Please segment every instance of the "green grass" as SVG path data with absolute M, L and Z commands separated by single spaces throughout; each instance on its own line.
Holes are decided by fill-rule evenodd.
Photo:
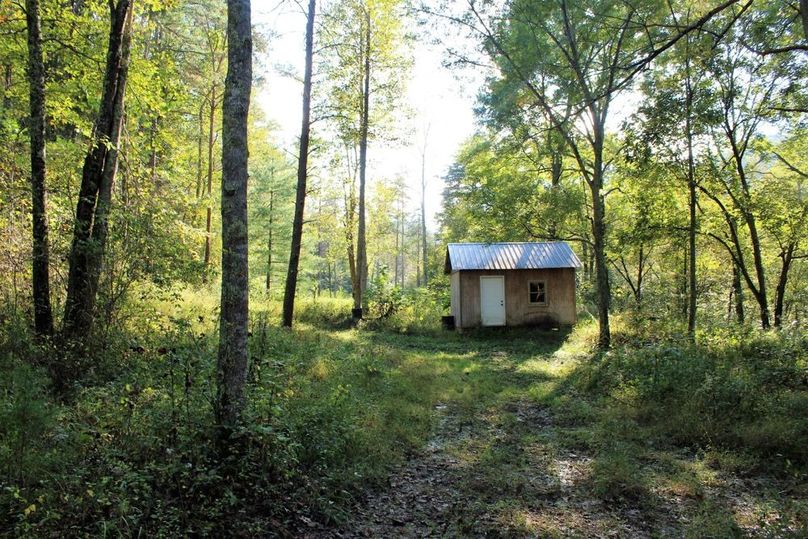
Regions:
M 45 367 L 30 366 L 32 357 L 47 358 L 49 352 L 29 343 L 22 329 L 5 326 L 0 333 L 0 534 L 43 536 L 58 531 L 91 535 L 117 535 L 239 532 L 250 535 L 296 529 L 300 515 L 331 527 L 345 521 L 367 493 L 384 489 L 391 469 L 417 456 L 435 437 L 457 464 L 451 473 L 458 499 L 446 533 L 561 536 L 599 534 L 620 526 L 645 533 L 659 526 L 661 535 L 731 537 L 746 529 L 777 536 L 805 529 L 808 512 L 806 481 L 805 341 L 794 335 L 715 333 L 701 336 L 699 347 L 677 340 L 676 333 L 616 319 L 616 349 L 602 357 L 590 354 L 596 333 L 591 324 L 581 324 L 571 333 L 525 329 L 442 332 L 435 317 L 429 322 L 404 309 L 392 319 L 349 328 L 344 323 L 351 305 L 343 299 L 301 303 L 294 331 L 278 328 L 279 305 L 258 300 L 253 302 L 248 418 L 235 454 L 222 462 L 214 448 L 211 406 L 216 348 L 216 298 L 182 292 L 130 305 L 125 327 L 109 334 L 97 354 L 82 361 L 91 366 L 63 403 L 49 397 Z

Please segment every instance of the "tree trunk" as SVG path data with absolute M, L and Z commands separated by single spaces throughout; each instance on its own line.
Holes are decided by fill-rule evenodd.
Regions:
M 697 205 L 697 195 L 693 146 L 693 138 L 691 122 L 693 92 L 689 77 L 689 60 L 687 65 L 688 75 L 686 86 L 686 133 L 688 156 L 688 180 L 689 198 L 688 202 L 689 212 L 688 237 L 689 257 L 688 294 L 688 323 L 687 328 L 688 336 L 692 341 L 695 337 L 695 333 L 697 317 L 697 306 L 696 301 L 697 297 L 696 248 L 696 238 L 698 225 L 696 213 Z
M 311 120 L 311 100 L 313 61 L 314 24 L 315 18 L 316 0 L 309 0 L 307 17 L 306 36 L 305 66 L 303 96 L 303 112 L 298 163 L 297 186 L 295 210 L 292 234 L 291 247 L 283 306 L 282 323 L 284 327 L 292 327 L 294 310 L 294 306 L 303 230 L 307 178 Z
M 358 294 L 354 294 L 354 311 L 355 317 L 362 318 L 363 310 L 366 302 L 365 293 L 367 286 L 367 274 L 366 229 L 365 204 L 366 173 L 369 119 L 370 91 L 370 78 L 371 30 L 369 13 L 365 11 L 366 24 L 363 47 L 364 62 L 363 85 L 363 97 L 360 121 L 359 187 L 357 246 L 356 269 L 358 278 L 359 290 Z
M 759 306 L 761 325 L 764 329 L 770 328 L 770 323 L 765 276 L 760 237 L 757 228 L 756 219 L 751 207 L 751 194 L 746 172 L 744 156 L 746 147 L 742 144 L 739 145 L 735 129 L 731 129 L 728 122 L 725 118 L 725 131 L 732 150 L 733 157 L 738 179 L 743 193 L 740 198 L 733 196 L 733 200 L 741 214 L 747 227 L 752 248 L 753 260 L 757 282 L 755 286 L 749 286 Z M 738 254 L 740 259 L 740 252 L 739 243 L 736 238 Z
M 355 252 L 353 232 L 355 209 L 356 203 L 354 187 L 354 180 L 352 180 L 349 187 L 349 191 L 345 196 L 345 224 L 346 248 L 351 284 L 351 289 L 354 308 L 357 304 L 361 305 L 361 301 L 359 279 L 356 264 L 356 256 Z
M 591 277 L 591 273 L 589 263 L 589 257 L 590 259 L 589 250 L 589 241 L 581 241 L 582 255 L 582 261 L 584 276 L 584 280 L 590 283 Z
M 150 133 L 150 156 L 149 161 L 150 179 L 153 186 L 158 189 L 162 186 L 157 186 L 158 180 L 157 169 L 158 163 L 157 138 L 159 121 L 156 116 L 151 120 Z
M 645 259 L 645 255 L 644 244 L 641 243 L 639 247 L 639 261 L 637 271 L 637 275 L 635 295 L 635 301 L 638 307 L 641 308 L 642 302 L 642 290 L 645 273 L 644 270 Z
M 79 342 L 87 338 L 91 329 L 97 288 L 106 240 L 107 226 L 107 216 L 111 200 L 112 185 L 117 170 L 118 146 L 123 116 L 124 97 L 129 65 L 129 55 L 132 27 L 132 0 L 121 0 L 116 4 L 110 2 L 110 32 L 103 93 L 98 117 L 94 127 L 94 141 L 85 158 L 69 261 L 68 286 L 63 325 L 63 336 L 66 341 Z
M 551 149 L 551 185 L 554 193 L 557 191 L 560 184 L 563 170 L 563 152 L 564 148 L 563 143 L 556 142 L 557 135 L 553 131 L 548 131 L 547 136 L 547 147 Z M 558 225 L 557 220 L 554 216 L 548 227 L 548 236 L 552 239 L 556 239 L 558 235 Z
M 217 369 L 216 419 L 227 434 L 240 419 L 244 404 L 244 388 L 248 366 L 248 314 L 249 310 L 248 263 L 248 224 L 247 201 L 248 171 L 248 119 L 252 78 L 252 45 L 250 0 L 228 0 L 228 64 L 223 101 L 221 210 L 222 220 L 222 270 L 220 334 Z
M 596 283 L 598 303 L 598 314 L 599 326 L 598 349 L 605 350 L 610 347 L 610 326 L 609 321 L 610 289 L 605 246 L 606 238 L 605 205 L 602 194 L 603 178 L 603 125 L 599 123 L 596 127 L 595 142 L 593 146 L 594 153 L 593 174 L 590 185 L 593 207 L 593 214 L 592 227 L 594 244 L 593 248 L 596 268 Z M 593 114 L 593 118 L 598 118 L 600 114 Z
M 422 187 L 421 221 L 421 232 L 422 254 L 423 282 L 424 287 L 428 287 L 428 257 L 427 234 L 425 214 L 424 190 Z
M 427 127 L 427 132 L 425 136 L 424 147 L 422 154 L 421 181 L 421 236 L 423 279 L 423 286 L 428 286 L 428 260 L 427 235 L 425 209 L 425 194 L 426 186 L 425 161 L 428 137 L 429 130 Z M 419 287 L 420 285 L 420 277 L 419 280 Z
M 30 125 L 29 130 L 30 140 L 33 244 L 32 251 L 32 278 L 35 330 L 37 335 L 45 336 L 53 334 L 53 320 L 50 300 L 49 277 L 49 246 L 46 201 L 45 94 L 45 80 L 43 56 L 40 31 L 40 15 L 39 0 L 26 0 L 26 8 L 28 43 L 28 76 L 30 88 Z
M 736 320 L 739 324 L 743 324 L 745 320 L 744 299 L 743 287 L 741 279 L 741 272 L 737 265 L 738 264 L 733 264 L 733 279 L 732 286 L 734 298 L 734 309 Z
M 206 231 L 204 249 L 204 267 L 203 282 L 207 281 L 207 271 L 210 265 L 212 233 L 212 189 L 214 165 L 215 127 L 216 98 L 216 82 L 211 86 L 209 109 L 208 147 L 207 188 L 207 196 L 208 198 L 206 212 Z
M 405 259 L 405 217 L 403 209 L 403 198 L 400 202 L 400 250 L 401 267 L 400 284 L 402 290 L 405 286 L 405 278 L 406 274 Z
M 688 305 L 689 307 L 688 296 L 689 268 L 689 254 L 687 245 L 684 246 L 684 255 L 682 261 L 681 287 L 680 292 L 681 304 L 680 302 L 681 313 L 683 318 L 688 318 Z
M 199 130 L 197 138 L 197 166 L 196 183 L 195 196 L 197 201 L 199 200 L 202 194 L 203 155 L 204 123 L 204 110 L 203 106 L 200 106 L 198 117 L 198 122 Z
M 394 282 L 397 286 L 399 282 L 399 269 L 403 264 L 403 247 L 400 243 L 401 215 L 400 210 L 396 221 L 395 242 L 395 253 L 394 276 Z
M 270 190 L 269 196 L 270 196 L 269 206 L 268 241 L 267 271 L 266 274 L 266 290 L 269 294 L 271 290 L 271 278 L 273 259 L 272 261 L 273 247 L 273 222 L 274 214 L 273 216 L 274 191 Z
M 781 263 L 781 269 L 776 289 L 774 319 L 774 327 L 778 328 L 782 327 L 783 317 L 784 298 L 787 284 L 788 274 L 793 258 L 796 243 L 792 242 L 780 253 Z
M 765 280 L 765 273 L 762 254 L 761 244 L 754 217 L 750 209 L 745 217 L 750 234 L 753 250 L 753 259 L 758 282 L 757 292 L 754 294 L 759 306 L 761 323 L 763 329 L 770 329 L 770 321 L 769 310 Z

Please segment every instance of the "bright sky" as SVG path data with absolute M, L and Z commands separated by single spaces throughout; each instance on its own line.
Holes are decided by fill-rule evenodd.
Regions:
M 414 64 L 405 98 L 409 107 L 416 111 L 412 120 L 413 134 L 410 140 L 398 147 L 375 145 L 369 147 L 368 179 L 371 186 L 376 179 L 403 176 L 410 187 L 410 203 L 413 210 L 420 204 L 421 159 L 420 154 L 424 131 L 429 125 L 429 134 L 426 161 L 427 192 L 426 207 L 429 228 L 435 231 L 435 215 L 440 209 L 443 184 L 441 178 L 451 164 L 460 145 L 475 129 L 473 110 L 478 84 L 457 80 L 457 73 L 441 66 L 443 55 L 441 47 L 428 44 L 418 39 L 414 51 Z M 256 102 L 279 127 L 278 138 L 284 149 L 295 155 L 300 128 L 302 111 L 302 83 L 279 73 L 275 66 L 291 66 L 295 73 L 303 73 L 305 16 L 292 2 L 286 2 L 279 8 L 277 2 L 253 2 L 254 24 L 273 34 L 267 58 L 262 61 L 267 67 L 265 86 L 256 97 Z M 466 73 L 463 79 L 480 80 L 472 73 Z

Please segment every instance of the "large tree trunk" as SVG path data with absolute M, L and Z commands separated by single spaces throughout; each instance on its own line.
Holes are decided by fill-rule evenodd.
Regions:
M 603 181 L 603 124 L 596 125 L 595 142 L 593 146 L 594 153 L 593 174 L 590 185 L 593 207 L 593 214 L 592 227 L 594 244 L 593 246 L 595 262 L 599 328 L 598 348 L 602 350 L 608 349 L 610 345 L 610 325 L 609 321 L 610 289 L 606 254 L 605 249 L 606 238 L 605 205 L 602 193 Z M 598 118 L 601 114 L 593 113 L 593 118 Z
M 697 196 L 693 142 L 693 136 L 691 122 L 693 91 L 690 80 L 690 67 L 688 59 L 687 67 L 686 94 L 686 133 L 688 156 L 688 166 L 687 170 L 689 197 L 688 203 L 689 211 L 688 237 L 689 255 L 688 296 L 688 323 L 687 328 L 688 336 L 692 341 L 695 337 L 695 333 L 697 317 L 697 310 L 696 297 L 697 293 L 696 252 L 696 239 L 698 223 L 696 213 L 698 201 Z
M 316 0 L 309 0 L 306 31 L 306 42 L 303 96 L 303 111 L 298 162 L 297 185 L 296 200 L 292 234 L 291 247 L 284 297 L 282 323 L 284 327 L 292 327 L 294 311 L 294 306 L 302 240 L 307 181 L 311 118 L 311 102 L 313 58 L 314 24 L 315 18 Z
M 217 369 L 217 385 L 216 418 L 227 434 L 240 419 L 244 404 L 244 389 L 248 365 L 248 314 L 249 310 L 247 189 L 248 183 L 248 119 L 252 78 L 252 45 L 250 0 L 228 0 L 228 64 L 222 111 L 223 125 L 221 204 L 222 226 L 222 270 L 220 336 Z
M 358 294 L 354 293 L 354 318 L 362 318 L 364 305 L 366 301 L 365 294 L 367 286 L 367 276 L 366 227 L 365 205 L 366 171 L 368 138 L 370 95 L 370 83 L 371 25 L 369 13 L 365 11 L 366 24 L 363 47 L 364 62 L 363 85 L 363 98 L 360 121 L 359 189 L 357 245 L 356 269 L 359 287 Z
M 26 8 L 28 43 L 28 75 L 30 90 L 30 120 L 29 133 L 30 137 L 33 241 L 32 256 L 32 276 L 35 330 L 37 335 L 45 336 L 53 334 L 53 320 L 50 299 L 49 276 L 49 252 L 48 225 L 46 203 L 46 162 L 45 139 L 45 81 L 43 55 L 41 43 L 39 0 L 26 0 Z
M 112 186 L 117 170 L 119 140 L 122 126 L 125 90 L 128 73 L 130 45 L 132 28 L 132 0 L 121 0 L 117 3 L 110 3 L 110 18 L 111 24 L 103 93 L 98 117 L 94 127 L 94 137 L 93 144 L 85 158 L 75 220 L 74 232 L 69 261 L 68 286 L 62 337 L 67 341 L 79 342 L 88 336 L 92 326 L 94 306 L 107 235 L 107 219 L 111 200 Z

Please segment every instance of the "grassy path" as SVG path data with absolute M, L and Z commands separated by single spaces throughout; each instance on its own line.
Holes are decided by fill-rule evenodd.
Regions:
M 681 537 L 798 536 L 803 493 L 793 480 L 723 470 L 710 457 L 642 438 L 646 434 L 633 418 L 624 417 L 580 394 L 570 380 L 580 359 L 564 334 L 511 332 L 440 338 L 374 334 L 369 342 L 401 364 L 430 365 L 429 375 L 414 382 L 413 391 L 429 395 L 434 428 L 426 444 L 395 469 L 381 487 L 371 488 L 339 527 L 310 532 L 312 537 Z

